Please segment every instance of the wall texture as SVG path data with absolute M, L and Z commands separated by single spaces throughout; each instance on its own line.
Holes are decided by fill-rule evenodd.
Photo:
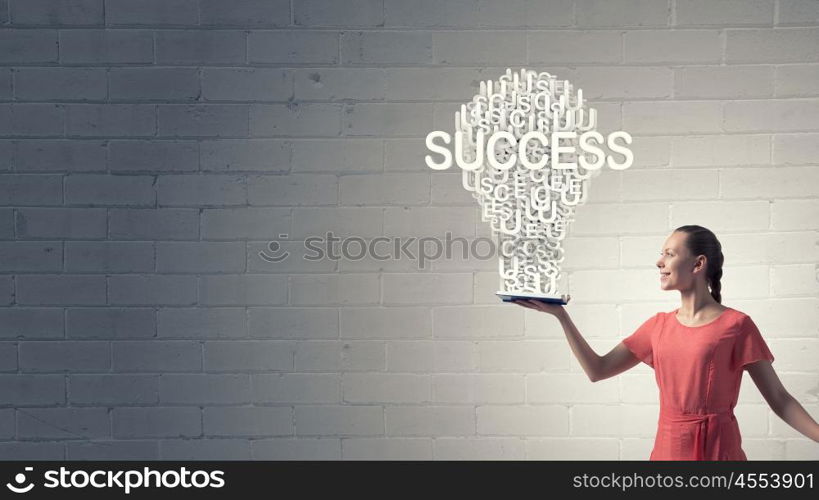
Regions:
M 498 301 L 496 260 L 439 258 L 423 267 L 411 259 L 304 260 L 303 240 L 330 231 L 341 237 L 487 237 L 476 202 L 461 188 L 459 172 L 427 169 L 423 137 L 433 129 L 452 130 L 453 112 L 476 92 L 478 82 L 524 66 L 571 80 L 598 109 L 601 132 L 623 129 L 634 135 L 635 166 L 622 173 L 607 169 L 592 185 L 589 203 L 579 209 L 565 246 L 572 298 L 569 313 L 595 350 L 603 355 L 653 313 L 679 307 L 679 294 L 661 292 L 654 263 L 669 232 L 682 224 L 702 224 L 718 233 L 725 253 L 724 303 L 752 315 L 776 357 L 774 367 L 791 393 L 819 419 L 819 245 L 819 2 L 811 0 L 349 0 L 0 0 L 0 458 L 14 459 L 648 459 L 659 410 L 653 372 L 644 364 L 609 380 L 589 383 L 553 317 Z M 772 413 L 746 374 L 736 412 L 749 459 L 818 459 L 819 449 Z M 273 240 L 292 255 L 280 263 L 261 258 Z

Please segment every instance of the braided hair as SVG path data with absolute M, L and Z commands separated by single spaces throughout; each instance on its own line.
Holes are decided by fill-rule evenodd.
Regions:
M 674 232 L 683 232 L 688 235 L 685 244 L 692 255 L 696 256 L 701 255 L 705 255 L 707 259 L 706 279 L 712 296 L 718 303 L 721 303 L 721 278 L 723 273 L 722 269 L 724 258 L 722 252 L 721 245 L 715 234 L 706 228 L 698 225 L 685 225 L 677 228 Z

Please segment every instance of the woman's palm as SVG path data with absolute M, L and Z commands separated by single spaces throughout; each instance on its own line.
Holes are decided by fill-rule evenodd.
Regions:
M 517 300 L 512 300 L 512 302 L 521 306 L 554 315 L 558 315 L 563 309 L 563 305 L 561 304 L 548 303 L 533 299 L 519 299 Z M 570 294 L 566 299 L 567 305 L 570 300 Z

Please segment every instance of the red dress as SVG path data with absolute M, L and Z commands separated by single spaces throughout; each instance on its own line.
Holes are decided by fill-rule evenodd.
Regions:
M 660 395 L 660 411 L 656 436 L 650 460 L 748 460 L 741 446 L 741 437 L 733 409 L 736 405 L 744 366 L 760 359 L 775 360 L 754 322 L 749 316 L 735 309 L 727 308 L 717 318 L 706 324 L 693 327 L 683 325 L 675 318 L 678 310 L 658 313 L 647 320 L 623 342 L 636 357 L 653 368 Z

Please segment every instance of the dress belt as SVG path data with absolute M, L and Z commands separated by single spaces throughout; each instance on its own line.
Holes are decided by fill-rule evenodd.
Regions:
M 665 423 L 696 424 L 694 440 L 694 460 L 706 460 L 708 445 L 708 439 L 709 435 L 719 439 L 719 434 L 717 431 L 720 421 L 728 421 L 735 420 L 735 416 L 732 409 L 726 410 L 721 412 L 707 413 L 683 413 L 676 410 L 661 407 L 660 412 L 660 421 Z

